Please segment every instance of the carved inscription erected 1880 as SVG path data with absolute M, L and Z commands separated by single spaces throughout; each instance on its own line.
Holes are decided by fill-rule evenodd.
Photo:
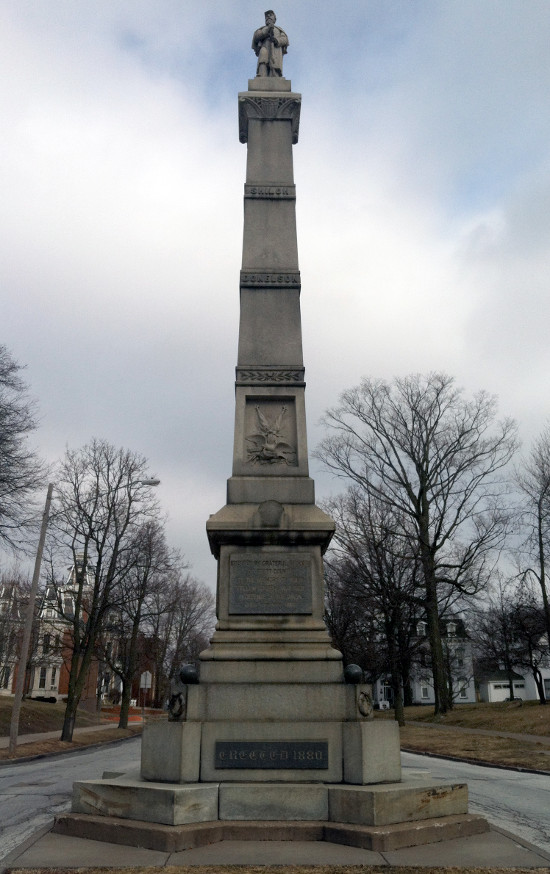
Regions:
M 254 769 L 328 769 L 328 741 L 217 741 L 215 747 L 215 768 Z
M 311 560 L 309 556 L 283 553 L 266 553 L 255 555 L 243 553 L 233 553 L 230 558 L 229 599 L 229 614 L 310 614 L 312 610 L 311 569 Z

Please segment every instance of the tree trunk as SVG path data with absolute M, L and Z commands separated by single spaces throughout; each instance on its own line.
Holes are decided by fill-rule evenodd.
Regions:
M 132 682 L 136 673 L 137 659 L 137 645 L 141 615 L 140 611 L 137 611 L 133 621 L 132 630 L 128 646 L 128 650 L 126 656 L 126 674 L 122 677 L 123 687 L 119 723 L 119 728 L 127 728 L 128 724 L 128 714 L 131 696 Z
M 128 727 L 128 721 L 132 687 L 132 682 L 126 677 L 122 677 L 122 695 L 120 705 L 120 712 L 118 728 L 125 729 Z
M 435 715 L 444 715 L 451 707 L 446 668 L 440 631 L 436 584 L 432 570 L 428 567 L 425 571 L 426 598 L 425 605 L 428 633 L 428 637 L 430 646 L 434 687 L 435 707 L 434 711 Z
M 77 710 L 91 664 L 93 647 L 89 645 L 81 658 L 74 650 L 72 656 L 64 721 L 60 740 L 65 741 L 72 742 Z
M 385 628 L 389 659 L 395 718 L 400 726 L 405 725 L 403 705 L 403 696 L 399 655 L 399 652 L 396 640 L 396 631 L 391 622 L 387 622 Z
M 541 672 L 538 668 L 534 667 L 532 669 L 535 682 L 537 687 L 537 691 L 539 696 L 539 705 L 545 705 L 547 703 L 544 689 L 544 685 Z

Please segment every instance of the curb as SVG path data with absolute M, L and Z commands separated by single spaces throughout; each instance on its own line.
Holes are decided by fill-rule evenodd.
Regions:
M 409 753 L 434 758 L 493 768 L 503 770 L 509 770 L 523 773 L 536 774 L 546 776 L 550 776 L 550 770 L 542 770 L 529 768 L 520 766 L 506 765 L 490 762 L 484 760 L 446 755 L 439 754 L 426 751 L 422 751 L 405 747 L 401 747 L 401 752 Z
M 99 747 L 105 747 L 120 744 L 132 740 L 141 735 L 137 733 L 128 737 L 116 739 L 110 741 L 100 742 L 84 745 L 71 749 L 43 753 L 10 759 L 0 760 L 0 768 L 21 763 L 26 763 L 43 759 L 57 757 L 74 754 L 91 749 Z
M 31 835 L 18 846 L 5 856 L 0 862 L 0 874 L 4 874 L 7 869 L 13 867 L 18 858 L 30 847 L 40 839 L 51 831 L 54 823 L 54 820 L 51 823 L 44 826 L 36 832 Z
M 550 853 L 547 852 L 524 839 L 507 830 L 495 825 L 494 823 L 490 822 L 489 824 L 491 830 L 513 840 L 518 844 L 533 852 L 534 852 L 546 859 L 550 862 Z

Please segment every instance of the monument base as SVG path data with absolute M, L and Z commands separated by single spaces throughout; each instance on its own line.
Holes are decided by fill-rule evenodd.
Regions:
M 223 841 L 326 841 L 381 852 L 416 846 L 484 833 L 490 830 L 487 821 L 480 816 L 466 814 L 427 819 L 420 822 L 405 823 L 382 826 L 367 826 L 327 822 L 229 821 L 214 821 L 189 825 L 171 826 L 142 821 L 73 813 L 57 816 L 53 831 L 58 834 L 129 846 L 134 846 L 170 853 L 196 848 Z
M 358 786 L 317 782 L 301 783 L 280 782 L 172 783 L 146 781 L 137 772 L 74 783 L 73 813 L 58 817 L 53 830 L 57 833 L 172 852 L 225 840 L 322 840 L 381 851 L 445 840 L 488 831 L 488 823 L 481 817 L 467 814 L 468 794 L 466 785 L 431 781 L 426 777 L 408 776 L 398 782 Z

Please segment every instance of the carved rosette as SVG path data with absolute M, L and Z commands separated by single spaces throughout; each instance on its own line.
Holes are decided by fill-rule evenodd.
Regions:
M 292 141 L 295 145 L 298 141 L 301 100 L 298 95 L 272 97 L 239 95 L 239 138 L 241 143 L 246 143 L 248 139 L 248 121 L 252 118 L 256 119 L 275 120 L 282 119 L 291 121 L 292 127 Z

